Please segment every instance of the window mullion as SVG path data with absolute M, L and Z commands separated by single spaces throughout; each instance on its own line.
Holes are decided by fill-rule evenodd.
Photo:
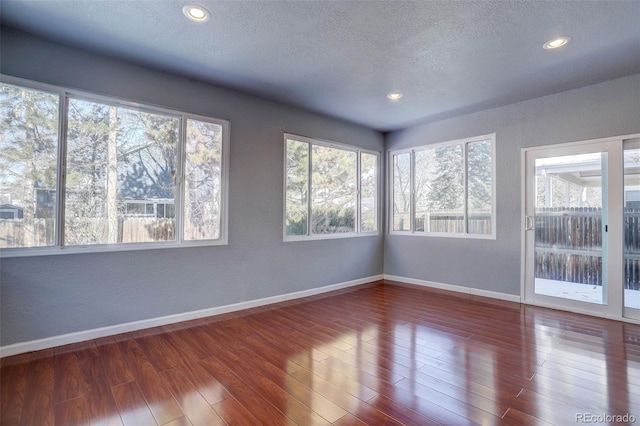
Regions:
M 462 143 L 464 164 L 463 175 L 463 198 L 463 210 L 464 214 L 463 227 L 463 233 L 468 235 L 468 217 L 469 219 L 468 204 L 468 151 L 467 149 L 468 143 Z
M 312 163 L 312 156 L 313 152 L 311 143 L 307 143 L 308 147 L 308 174 L 307 203 L 307 236 L 312 236 L 312 191 L 312 180 L 313 176 Z
M 66 185 L 66 178 L 67 174 L 66 167 L 66 149 L 67 143 L 68 113 L 68 96 L 62 93 L 59 97 L 59 114 L 58 137 L 58 148 L 56 194 L 56 217 L 55 240 L 54 245 L 60 247 L 64 247 L 65 227 L 65 207 Z
M 361 156 L 361 152 L 357 150 L 356 159 L 356 207 L 355 230 L 356 234 L 361 232 L 361 205 L 362 201 L 361 186 L 361 175 L 362 171 L 361 166 L 362 161 Z
M 175 222 L 176 242 L 181 243 L 184 241 L 184 230 L 185 212 L 186 206 L 184 205 L 186 185 L 185 184 L 185 170 L 187 135 L 187 117 L 182 116 L 180 120 L 179 129 L 179 135 L 178 146 L 176 150 L 176 170 L 175 172 L 176 180 L 174 184 L 176 189 L 175 194 L 174 206 Z
M 410 173 L 409 171 L 410 180 L 409 184 L 410 184 L 410 218 L 410 232 L 413 233 L 415 232 L 415 218 L 416 202 L 415 179 L 415 151 L 411 149 L 410 156 Z

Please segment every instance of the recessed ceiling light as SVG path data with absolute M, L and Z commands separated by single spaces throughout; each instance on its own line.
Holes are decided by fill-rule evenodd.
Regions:
M 196 22 L 205 22 L 209 20 L 210 14 L 204 7 L 197 5 L 187 5 L 183 7 L 183 14 L 189 19 Z
M 553 39 L 546 42 L 543 46 L 544 49 L 556 49 L 564 46 L 570 42 L 571 38 L 572 37 L 563 36 L 565 37 L 558 37 Z
M 398 92 L 392 92 L 387 95 L 387 98 L 391 100 L 398 100 L 403 97 L 403 94 Z

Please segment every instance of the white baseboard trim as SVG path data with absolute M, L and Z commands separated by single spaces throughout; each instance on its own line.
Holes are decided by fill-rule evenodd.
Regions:
M 473 295 L 520 303 L 521 299 L 519 295 L 515 295 L 479 289 L 455 285 L 435 282 L 411 278 L 386 274 L 385 274 L 383 279 L 387 280 L 427 287 L 444 290 Z
M 186 321 L 277 303 L 311 296 L 381 280 L 385 277 L 381 274 L 373 276 L 321 287 L 275 296 L 194 311 L 126 323 L 71 333 L 0 347 L 0 358 L 54 347 L 134 331 Z

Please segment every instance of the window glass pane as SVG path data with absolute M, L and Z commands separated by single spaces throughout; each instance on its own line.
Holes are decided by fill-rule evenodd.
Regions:
M 492 144 L 488 139 L 483 141 L 472 142 L 467 144 L 468 171 L 467 175 L 468 207 L 467 232 L 473 234 L 491 234 L 492 200 Z
M 464 158 L 462 145 L 454 145 L 422 150 L 415 153 L 415 184 L 416 188 L 415 229 L 426 232 L 464 233 Z
M 141 203 L 127 203 L 126 206 L 126 215 L 129 216 L 140 216 L 144 215 L 144 209 L 145 205 Z
M 430 178 L 431 169 L 434 165 L 435 161 L 435 150 L 427 150 L 425 151 L 419 151 L 415 153 L 414 183 L 415 189 L 415 207 L 416 211 L 414 217 L 414 229 L 418 232 L 422 232 L 429 229 L 430 223 L 428 216 L 430 189 L 431 191 Z
M 625 149 L 624 154 L 624 267 L 624 306 L 628 308 L 640 309 L 640 149 Z
M 357 152 L 323 146 L 313 145 L 312 150 L 312 203 L 311 210 L 312 214 L 311 233 L 316 234 L 327 234 L 355 232 L 355 223 L 357 192 Z
M 286 192 L 285 221 L 286 235 L 308 235 L 308 196 L 309 174 L 309 143 L 287 139 L 286 148 Z
M 57 168 L 59 96 L 3 83 L 0 88 L 0 248 L 20 248 L 55 245 L 56 211 L 56 172 Z
M 361 203 L 360 232 L 372 232 L 377 230 L 377 212 L 378 208 L 377 199 L 377 172 L 378 156 L 373 154 L 361 153 Z
M 393 231 L 408 231 L 411 229 L 410 224 L 410 205 L 411 201 L 410 192 L 410 169 L 411 153 L 393 155 Z
M 219 239 L 221 234 L 222 160 L 222 137 L 223 127 L 218 124 L 188 119 L 187 124 L 187 129 L 185 173 L 184 226 L 184 240 Z
M 606 162 L 606 153 L 597 152 L 535 159 L 535 173 L 538 177 L 537 201 L 535 205 L 534 228 L 535 270 L 535 281 L 534 292 L 538 294 L 601 304 L 605 301 L 604 292 L 606 281 L 607 255 L 603 256 L 603 209 L 607 196 L 602 193 L 607 184 L 602 177 L 603 162 Z M 582 196 L 576 198 L 576 191 Z
M 71 99 L 69 103 L 68 120 L 67 169 L 65 211 L 65 245 L 109 244 L 175 240 L 175 218 L 146 217 L 146 203 L 174 203 L 175 197 L 176 149 L 178 137 L 179 119 L 175 118 L 81 100 Z M 137 213 L 129 214 L 131 208 Z
M 165 207 L 165 216 L 163 217 L 170 218 L 175 218 L 175 205 L 173 204 L 166 204 Z

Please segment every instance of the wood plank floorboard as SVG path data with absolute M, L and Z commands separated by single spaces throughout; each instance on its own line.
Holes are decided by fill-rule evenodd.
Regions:
M 39 425 L 46 426 L 55 424 L 54 381 L 54 372 L 53 351 L 49 349 L 37 353 L 33 353 L 26 372 L 27 379 L 26 388 L 20 421 L 19 425 Z
M 231 397 L 212 405 L 214 409 L 225 422 L 230 426 L 260 426 L 259 420 L 254 417 L 243 405 L 238 402 L 235 398 Z
M 579 414 L 633 415 L 640 423 L 640 326 L 515 303 L 389 282 L 380 281 L 311 297 L 159 327 L 3 358 L 0 364 L 0 426 L 31 425 L 179 426 L 184 425 L 420 425 L 574 425 Z
M 27 383 L 27 369 L 31 354 L 27 353 L 11 357 L 3 358 L 5 361 L 0 372 L 0 398 L 1 402 L 0 409 L 0 424 L 5 425 L 14 425 L 19 424 L 20 419 L 24 402 Z

